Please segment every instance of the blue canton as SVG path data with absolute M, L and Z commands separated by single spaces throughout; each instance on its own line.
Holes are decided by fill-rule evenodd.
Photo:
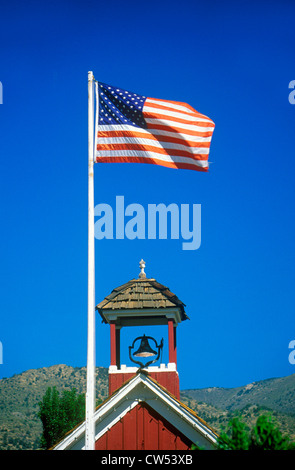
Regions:
M 98 82 L 99 100 L 99 125 L 110 125 L 119 124 L 130 125 L 136 127 L 146 128 L 147 126 L 143 116 L 142 110 L 146 99 L 146 97 L 127 91 Z

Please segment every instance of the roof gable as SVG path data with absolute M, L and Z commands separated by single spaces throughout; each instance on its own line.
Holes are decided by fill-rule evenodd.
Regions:
M 96 409 L 95 416 L 95 440 L 100 439 L 104 434 L 130 411 L 140 403 L 144 402 L 173 426 L 177 429 L 187 438 L 201 447 L 208 449 L 215 449 L 217 436 L 213 429 L 193 411 L 183 404 L 144 372 L 141 371 L 128 381 L 121 387 L 117 390 Z M 71 432 L 58 444 L 52 450 L 74 450 L 83 449 L 85 445 L 85 420 Z

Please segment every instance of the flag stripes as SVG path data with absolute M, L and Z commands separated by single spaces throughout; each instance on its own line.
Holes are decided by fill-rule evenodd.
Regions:
M 189 105 L 185 103 L 143 97 L 118 89 L 104 85 L 103 89 L 107 97 L 99 104 L 104 106 L 100 114 L 101 118 L 97 130 L 96 153 L 95 158 L 96 162 L 128 162 L 156 164 L 173 168 L 191 169 L 201 171 L 207 171 L 210 145 L 215 125 L 211 119 L 195 110 Z M 129 113 L 124 115 L 126 107 Z

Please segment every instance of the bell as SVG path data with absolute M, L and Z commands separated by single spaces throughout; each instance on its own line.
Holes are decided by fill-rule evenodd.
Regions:
M 151 348 L 147 338 L 145 335 L 143 335 L 140 345 L 138 349 L 133 355 L 137 357 L 148 357 L 153 356 L 157 354 L 158 353 Z

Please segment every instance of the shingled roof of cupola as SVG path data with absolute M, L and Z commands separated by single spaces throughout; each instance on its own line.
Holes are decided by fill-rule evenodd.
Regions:
M 189 318 L 186 314 L 184 309 L 185 305 L 180 299 L 165 286 L 156 281 L 154 278 L 147 278 L 144 269 L 145 265 L 143 261 L 140 263 L 141 271 L 138 279 L 133 279 L 126 283 L 116 288 L 97 305 L 96 308 L 102 317 L 103 321 L 107 322 L 104 313 L 112 311 L 125 310 L 135 311 L 147 309 L 178 309 L 180 313 L 181 321 L 185 320 Z

